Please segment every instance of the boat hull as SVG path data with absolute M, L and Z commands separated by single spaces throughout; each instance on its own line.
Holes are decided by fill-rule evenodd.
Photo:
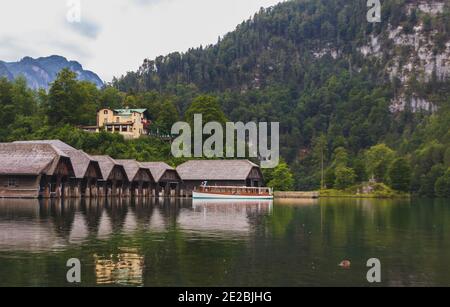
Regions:
M 244 200 L 272 200 L 274 196 L 270 195 L 234 195 L 209 193 L 201 192 L 195 192 L 194 190 L 193 195 L 192 194 L 193 199 L 223 199 Z

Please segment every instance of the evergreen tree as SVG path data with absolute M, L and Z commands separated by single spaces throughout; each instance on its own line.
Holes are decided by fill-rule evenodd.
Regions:
M 445 173 L 445 174 L 436 180 L 435 187 L 435 194 L 437 197 L 446 198 L 450 198 L 450 167 Z
M 437 195 L 435 195 L 436 181 L 445 174 L 445 168 L 442 164 L 438 164 L 433 166 L 429 172 L 421 176 L 421 184 L 419 192 L 419 195 L 429 197 L 433 197 Z
M 48 96 L 48 118 L 51 125 L 67 124 L 78 125 L 85 125 L 95 123 L 96 113 L 98 106 L 98 92 L 96 88 L 92 83 L 86 82 L 81 82 L 77 81 L 76 74 L 68 69 L 62 69 L 59 73 L 56 79 L 51 85 Z
M 335 187 L 338 189 L 345 189 L 353 185 L 355 182 L 356 175 L 353 169 L 344 166 L 340 166 L 336 168 L 335 173 Z
M 172 125 L 176 122 L 179 121 L 179 113 L 173 102 L 171 100 L 167 100 L 162 104 L 160 112 L 157 115 L 157 119 L 155 122 L 155 126 L 163 131 L 167 133 L 170 133 Z
M 335 169 L 333 168 L 328 168 L 325 173 L 325 187 L 329 189 L 333 188 L 336 180 L 335 171 Z
M 408 162 L 405 158 L 396 158 L 392 163 L 388 171 L 389 182 L 391 187 L 396 190 L 401 191 L 407 192 L 410 190 L 411 180 L 411 168 Z
M 218 122 L 224 125 L 227 121 L 226 117 L 220 106 L 217 98 L 213 96 L 207 95 L 201 95 L 194 99 L 190 106 L 186 112 L 185 117 L 187 122 L 193 126 L 194 114 L 201 114 L 202 116 L 203 123 L 212 122 Z
M 294 186 L 294 180 L 293 175 L 289 167 L 286 162 L 282 161 L 280 161 L 279 165 L 273 170 L 272 177 L 268 185 L 270 187 L 277 191 L 289 191 L 293 190 Z
M 115 88 L 110 86 L 106 86 L 102 91 L 100 95 L 99 102 L 101 108 L 118 109 L 122 108 L 125 94 L 122 93 Z
M 390 148 L 384 144 L 379 144 L 370 148 L 366 153 L 366 166 L 367 174 L 372 177 L 379 182 L 384 182 L 386 173 L 390 165 L 394 158 L 394 151 Z

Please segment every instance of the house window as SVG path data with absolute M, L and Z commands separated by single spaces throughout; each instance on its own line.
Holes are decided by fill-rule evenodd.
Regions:
M 116 122 L 119 123 L 120 121 L 120 117 L 116 117 Z
M 122 132 L 128 132 L 128 127 L 126 126 L 122 126 Z
M 8 187 L 15 187 L 17 186 L 17 182 L 15 178 L 9 178 L 8 181 Z
M 107 109 L 106 111 L 105 109 L 104 114 L 107 115 L 108 113 Z
M 113 130 L 112 126 L 107 126 L 107 130 L 108 132 L 112 132 Z

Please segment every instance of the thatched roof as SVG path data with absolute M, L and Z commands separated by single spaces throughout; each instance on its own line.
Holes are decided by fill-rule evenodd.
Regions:
M 176 169 L 183 181 L 188 180 L 240 180 L 246 180 L 253 168 L 259 169 L 259 166 L 248 160 L 192 160 L 179 165 Z
M 75 178 L 81 179 L 87 176 L 88 169 L 91 165 L 95 169 L 97 178 L 102 180 L 102 175 L 100 169 L 99 163 L 86 153 L 84 151 L 76 149 L 65 143 L 59 140 L 40 140 L 38 141 L 27 141 L 15 142 L 13 143 L 44 144 L 49 144 L 55 147 L 63 152 L 70 158 L 74 169 L 75 174 Z
M 41 174 L 52 175 L 54 174 L 60 161 L 63 160 L 68 164 L 70 175 L 74 174 L 70 158 L 62 151 L 56 147 L 50 144 L 36 143 L 0 143 L 0 175 L 37 175 Z
M 182 180 L 174 168 L 163 162 L 141 162 L 140 164 L 144 167 L 149 169 L 155 181 L 155 182 L 159 182 L 163 176 L 167 171 L 171 171 L 175 172 L 177 177 L 178 177 Z
M 110 178 L 112 171 L 116 168 L 117 168 L 122 172 L 124 177 L 127 178 L 127 176 L 124 167 L 109 156 L 102 155 L 99 155 L 95 156 L 91 156 L 91 158 L 99 162 L 101 172 L 102 174 L 103 180 L 107 180 Z
M 130 182 L 135 181 L 140 171 L 146 173 L 150 179 L 150 181 L 154 181 L 151 173 L 148 168 L 143 167 L 140 163 L 135 160 L 123 160 L 117 159 L 119 160 L 115 160 L 115 161 L 123 166 L 127 175 L 128 179 Z

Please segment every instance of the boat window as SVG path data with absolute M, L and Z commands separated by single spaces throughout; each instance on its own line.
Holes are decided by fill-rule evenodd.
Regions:
M 17 186 L 17 182 L 15 178 L 9 178 L 8 181 L 8 187 L 15 187 Z

